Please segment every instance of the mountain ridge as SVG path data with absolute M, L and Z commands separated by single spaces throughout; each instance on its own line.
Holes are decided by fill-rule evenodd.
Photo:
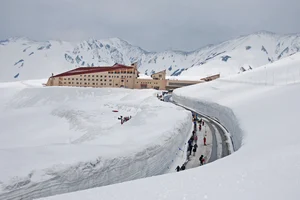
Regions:
M 167 50 L 160 52 L 150 52 L 145 50 L 140 47 L 132 45 L 126 41 L 120 38 L 97 39 L 91 38 L 77 43 L 73 43 L 59 40 L 50 40 L 41 42 L 32 40 L 25 37 L 14 37 L 0 41 L 0 74 L 0 81 L 7 81 L 31 79 L 42 78 L 46 78 L 52 73 L 58 73 L 78 67 L 87 66 L 96 66 L 111 65 L 115 63 L 126 64 L 130 64 L 133 62 L 138 62 L 140 72 L 150 75 L 155 72 L 166 69 L 168 75 L 175 76 L 183 74 L 187 76 L 191 75 L 204 76 L 211 75 L 215 73 L 221 73 L 222 76 L 239 73 L 270 63 L 300 51 L 300 33 L 282 35 L 266 31 L 259 31 L 252 34 L 242 36 L 216 44 L 205 46 L 193 51 L 177 51 Z

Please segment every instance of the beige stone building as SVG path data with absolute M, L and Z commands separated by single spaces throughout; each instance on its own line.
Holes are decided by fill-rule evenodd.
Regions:
M 78 68 L 59 74 L 51 76 L 48 80 L 46 86 L 64 86 L 87 87 L 120 87 L 134 89 L 150 89 L 150 88 L 159 90 L 174 89 L 181 87 L 195 84 L 214 79 L 219 76 L 214 76 L 201 80 L 197 81 L 177 80 L 166 80 L 166 70 L 152 74 L 150 78 L 143 78 L 139 77 L 139 73 L 137 69 L 137 65 L 136 63 L 129 66 L 119 64 L 109 67 L 82 67 Z

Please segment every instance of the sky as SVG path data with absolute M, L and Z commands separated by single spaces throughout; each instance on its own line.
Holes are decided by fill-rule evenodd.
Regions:
M 34 40 L 42 41 L 54 39 L 77 42 L 91 38 L 100 39 L 118 37 L 144 49 L 150 51 L 177 50 L 190 51 L 209 44 L 214 44 L 243 35 L 265 30 L 281 34 L 300 32 L 299 17 L 300 0 L 294 0 L 146 0 L 28 0 L 0 0 L 1 7 L 0 18 L 0 40 L 12 37 L 27 37 Z

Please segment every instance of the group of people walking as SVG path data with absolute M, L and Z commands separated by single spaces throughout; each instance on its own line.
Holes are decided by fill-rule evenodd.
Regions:
M 198 124 L 198 128 L 200 132 L 202 128 L 203 125 L 204 127 L 204 120 L 201 118 L 199 121 L 197 114 L 195 113 L 193 113 L 193 117 L 194 129 L 192 132 L 192 135 L 188 141 L 187 156 L 187 162 L 184 163 L 181 167 L 179 166 L 176 167 L 176 171 L 178 172 L 182 170 L 185 170 L 185 166 L 186 164 L 190 159 L 191 154 L 192 156 L 192 152 L 193 152 L 193 156 L 195 156 L 197 151 L 198 146 L 197 141 L 198 141 L 197 130 L 197 122 Z M 200 165 L 203 165 L 205 160 L 204 159 L 204 155 L 201 155 L 199 159 Z M 203 140 L 205 147 L 206 145 L 206 136 L 204 136 Z

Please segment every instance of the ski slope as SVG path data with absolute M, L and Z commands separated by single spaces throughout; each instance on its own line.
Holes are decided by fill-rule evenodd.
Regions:
M 107 200 L 118 199 L 126 200 L 139 199 L 150 200 L 155 199 L 178 200 L 214 199 L 231 200 L 264 200 L 268 199 L 277 200 L 287 199 L 292 200 L 298 200 L 300 195 L 299 187 L 300 173 L 300 137 L 298 129 L 300 116 L 300 109 L 299 105 L 300 99 L 300 53 L 292 56 L 243 74 L 178 89 L 174 91 L 173 100 L 219 120 L 230 132 L 237 151 L 231 155 L 210 164 L 197 168 L 178 173 L 169 174 L 113 185 L 45 198 L 43 200 L 75 200 L 83 199 L 90 200 L 103 199 Z
M 64 87 L 42 87 L 42 81 L 34 81 L 7 83 L 0 83 L 0 89 L 5 95 L 1 96 L 0 119 L 0 199 L 30 199 L 96 187 L 165 173 L 172 164 L 179 147 L 183 145 L 191 128 L 191 116 L 189 112 L 174 105 L 156 100 L 156 90 L 107 89 Z M 133 117 L 121 126 L 119 115 Z

